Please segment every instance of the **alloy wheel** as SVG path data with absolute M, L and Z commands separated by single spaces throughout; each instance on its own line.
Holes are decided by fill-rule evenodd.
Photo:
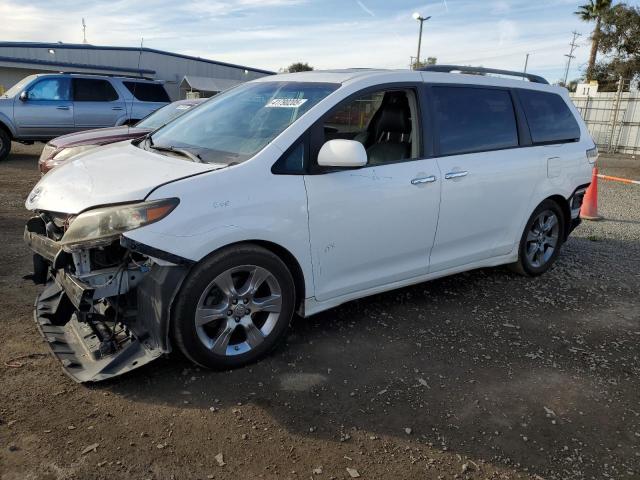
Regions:
M 194 320 L 198 337 L 204 346 L 217 355 L 230 356 L 246 353 L 259 346 L 273 330 L 282 310 L 282 295 L 281 288 L 274 275 L 265 268 L 254 265 L 243 265 L 226 270 L 215 278 L 204 290 L 197 305 Z
M 527 259 L 530 265 L 535 268 L 539 268 L 545 265 L 549 260 L 558 246 L 560 231 L 560 224 L 557 216 L 552 210 L 543 210 L 534 220 L 527 235 L 525 251 Z

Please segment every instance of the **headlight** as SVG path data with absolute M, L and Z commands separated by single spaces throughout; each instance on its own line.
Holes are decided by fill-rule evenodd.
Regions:
M 54 146 L 48 143 L 47 143 L 43 149 L 39 158 L 39 162 L 41 163 L 47 160 L 57 151 L 57 147 Z
M 100 145 L 86 145 L 64 148 L 55 147 L 47 144 L 43 150 L 39 160 L 39 167 L 42 174 L 46 173 L 54 168 L 59 166 L 69 160 L 74 156 L 91 149 L 98 147 Z
M 62 149 L 61 151 L 53 156 L 52 160 L 58 164 L 63 162 L 67 160 L 71 157 L 83 152 L 97 147 L 99 145 L 82 145 L 80 146 L 70 147 Z
M 83 246 L 107 243 L 118 237 L 122 233 L 156 222 L 167 216 L 179 204 L 179 199 L 175 198 L 158 200 L 118 206 L 97 208 L 84 212 L 72 220 L 60 243 L 68 249 L 72 249 L 79 244 Z

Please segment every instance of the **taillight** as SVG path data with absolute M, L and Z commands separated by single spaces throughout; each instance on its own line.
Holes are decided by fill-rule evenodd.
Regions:
M 586 153 L 588 161 L 592 165 L 596 163 L 597 160 L 599 155 L 598 149 L 599 148 L 595 147 L 594 148 L 587 150 Z

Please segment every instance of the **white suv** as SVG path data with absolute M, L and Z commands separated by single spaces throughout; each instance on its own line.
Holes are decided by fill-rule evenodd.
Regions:
M 464 72 L 356 70 L 309 72 L 266 77 L 232 88 L 145 137 L 88 151 L 43 178 L 29 195 L 25 206 L 36 213 L 25 228 L 25 239 L 34 251 L 35 282 L 47 284 L 36 304 L 37 325 L 68 373 L 78 381 L 98 381 L 128 371 L 178 347 L 192 361 L 209 368 L 235 368 L 265 355 L 285 334 L 294 312 L 308 316 L 364 296 L 476 268 L 509 264 L 525 275 L 538 275 L 550 268 L 572 229 L 579 223 L 579 211 L 598 150 L 564 89 L 550 86 L 542 78 L 530 75 L 528 81 L 491 77 L 487 69 L 449 68 L 436 68 Z

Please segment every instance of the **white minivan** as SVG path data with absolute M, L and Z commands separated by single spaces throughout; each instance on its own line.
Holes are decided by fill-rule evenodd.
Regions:
M 177 348 L 198 365 L 220 369 L 239 367 L 266 354 L 284 337 L 294 312 L 306 317 L 360 297 L 472 269 L 508 264 L 524 275 L 537 276 L 550 268 L 572 229 L 579 223 L 579 211 L 597 154 L 594 143 L 565 89 L 551 86 L 538 76 L 486 69 L 437 66 L 422 71 L 350 70 L 296 73 L 265 77 L 230 89 L 143 138 L 87 151 L 44 177 L 27 197 L 26 207 L 34 212 L 25 229 L 25 240 L 34 252 L 34 280 L 46 286 L 36 301 L 35 316 L 39 329 L 68 374 L 77 381 L 99 381 L 127 372 Z

